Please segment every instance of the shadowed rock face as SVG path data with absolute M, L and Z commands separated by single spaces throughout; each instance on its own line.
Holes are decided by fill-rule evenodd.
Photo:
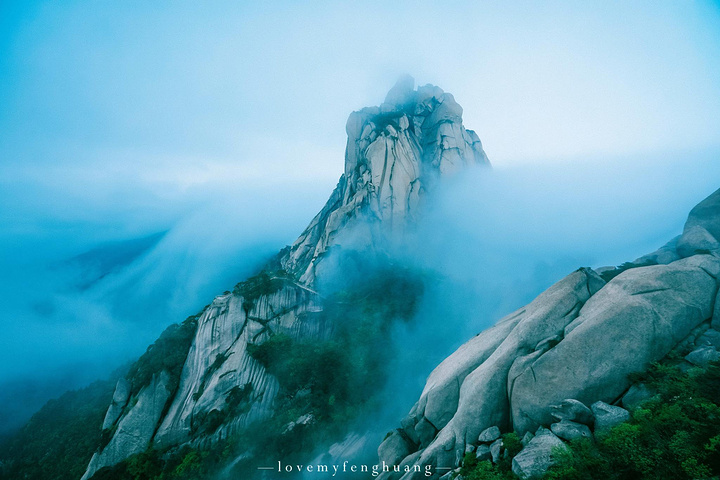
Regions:
M 150 446 L 171 447 L 185 444 L 204 445 L 234 434 L 252 422 L 272 415 L 279 384 L 248 352 L 248 344 L 262 344 L 273 333 L 283 333 L 296 340 L 328 339 L 334 327 L 323 323 L 322 316 L 311 314 L 323 310 L 322 299 L 313 289 L 329 249 L 339 246 L 350 249 L 382 248 L 384 237 L 404 233 L 419 213 L 424 195 L 440 177 L 471 165 L 489 165 L 477 135 L 462 126 L 462 109 L 449 94 L 430 84 L 415 90 L 412 78 L 404 78 L 394 87 L 380 107 L 365 108 L 350 115 L 347 124 L 348 139 L 344 172 L 326 205 L 294 243 L 279 256 L 280 266 L 290 275 L 267 279 L 282 286 L 249 298 L 241 290 L 219 296 L 200 314 L 179 379 L 168 383 L 166 370 L 156 372 L 152 384 L 132 393 L 128 382 L 120 381 L 102 428 L 115 432 L 108 445 L 93 456 L 84 478 L 88 478 L 101 467 L 113 465 Z M 231 392 L 242 387 L 246 408 L 225 418 L 218 428 L 204 429 L 200 421 L 214 411 L 224 411 Z
M 411 452 L 398 463 L 457 467 L 469 444 L 475 443 L 479 433 L 494 425 L 523 434 L 554 423 L 559 407 L 566 399 L 576 399 L 587 405 L 617 402 L 630 386 L 627 375 L 644 371 L 650 363 L 659 360 L 710 319 L 712 328 L 718 328 L 718 279 L 720 275 L 720 194 L 718 190 L 692 210 L 682 236 L 644 259 L 663 264 L 636 267 L 624 271 L 607 283 L 590 269 L 580 269 L 558 282 L 525 307 L 502 319 L 494 326 L 470 340 L 440 364 L 430 375 L 420 398 L 404 420 L 391 449 L 380 448 L 381 461 L 403 451 Z M 518 468 L 530 471 L 535 467 L 524 456 L 518 460 Z M 715 330 L 710 329 L 706 342 L 711 350 Z M 396 478 L 402 476 L 391 472 L 380 478 Z M 401 477 L 405 480 L 416 477 L 411 473 Z M 397 445 L 399 439 L 405 439 L 406 445 Z
M 84 480 L 90 477 L 94 472 L 103 467 L 116 464 L 131 455 L 145 451 L 151 440 L 157 423 L 160 418 L 171 391 L 168 389 L 169 377 L 167 373 L 163 371 L 158 375 L 153 376 L 151 383 L 143 388 L 137 396 L 137 402 L 118 423 L 116 432 L 107 446 L 100 452 L 93 455 L 87 470 L 82 479 Z M 118 382 L 116 393 L 122 392 L 123 386 Z

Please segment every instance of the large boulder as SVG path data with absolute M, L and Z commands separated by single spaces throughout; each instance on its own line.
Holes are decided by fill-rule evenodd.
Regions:
M 703 346 L 694 350 L 688 354 L 685 358 L 688 362 L 696 366 L 704 367 L 713 362 L 720 360 L 720 353 L 712 346 Z
M 395 430 L 384 440 L 378 449 L 378 455 L 379 459 L 389 465 L 394 465 L 398 464 L 406 457 L 411 454 L 413 450 L 412 446 L 398 430 Z
M 540 426 L 555 424 L 555 430 L 562 434 L 572 426 L 582 436 L 588 436 L 584 428 L 595 425 L 595 415 L 584 406 L 592 404 L 603 418 L 596 427 L 601 432 L 616 418 L 626 419 L 629 412 L 607 404 L 623 399 L 623 405 L 636 405 L 648 396 L 637 387 L 628 391 L 630 374 L 643 372 L 649 364 L 660 359 L 682 342 L 706 349 L 694 354 L 705 358 L 717 339 L 712 333 L 703 335 L 709 318 L 711 328 L 720 329 L 720 295 L 717 290 L 720 273 L 720 249 L 715 247 L 720 237 L 720 193 L 719 189 L 691 211 L 683 234 L 659 249 L 620 269 L 612 269 L 617 276 L 607 283 L 594 271 L 582 268 L 551 287 L 530 304 L 509 315 L 459 348 L 432 372 L 419 400 L 401 424 L 404 432 L 418 444 L 418 450 L 404 460 L 444 468 L 456 468 L 468 443 L 476 442 L 480 433 L 492 426 L 516 430 L 522 436 L 524 445 L 562 442 L 550 432 L 543 432 L 545 439 L 536 440 L 531 433 Z M 532 476 L 530 450 L 514 461 L 514 469 L 524 477 Z M 475 451 L 480 458 L 489 455 L 489 446 Z
M 584 305 L 578 317 L 565 328 L 565 336 L 559 344 L 534 360 L 518 375 L 510 392 L 513 426 L 519 432 L 532 431 L 540 425 L 553 423 L 550 406 L 568 398 L 574 398 L 588 404 L 598 400 L 613 402 L 629 387 L 628 374 L 644 371 L 650 363 L 663 357 L 694 328 L 711 316 L 715 298 L 718 289 L 716 277 L 720 274 L 720 260 L 710 255 L 697 255 L 668 264 L 636 268 L 625 271 L 610 282 Z
M 555 435 L 547 429 L 541 428 L 537 431 L 534 437 L 512 460 L 512 472 L 521 479 L 528 480 L 538 479 L 542 477 L 549 467 L 553 465 L 554 461 L 553 455 L 556 450 L 567 448 L 563 442 Z
M 493 426 L 486 429 L 482 432 L 480 434 L 477 441 L 480 443 L 491 443 L 495 441 L 500 438 L 501 434 L 500 430 L 497 426 Z
M 403 423 L 404 430 L 410 435 L 418 434 L 417 427 L 428 421 L 439 430 L 432 438 L 421 438 L 419 443 L 422 450 L 420 462 L 446 468 L 456 467 L 464 452 L 466 444 L 475 442 L 483 430 L 497 425 L 504 429 L 510 427 L 510 414 L 508 389 L 512 389 L 516 367 L 552 348 L 553 343 L 547 339 L 560 338 L 565 327 L 573 321 L 586 301 L 606 283 L 592 269 L 580 269 L 552 286 L 526 307 L 501 320 L 497 325 L 471 340 L 440 364 L 430 376 L 420 399 Z

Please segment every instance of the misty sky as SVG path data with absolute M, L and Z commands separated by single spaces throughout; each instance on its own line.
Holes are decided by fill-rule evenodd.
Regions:
M 347 114 L 353 110 L 380 103 L 398 76 L 410 72 L 419 84 L 434 83 L 452 93 L 464 109 L 464 125 L 477 131 L 499 176 L 492 185 L 466 182 L 445 199 L 440 216 L 448 220 L 441 243 L 457 253 L 438 261 L 434 252 L 424 252 L 431 266 L 480 281 L 460 267 L 479 250 L 498 252 L 516 262 L 503 270 L 501 285 L 522 286 L 498 311 L 531 297 L 574 266 L 629 261 L 678 233 L 688 209 L 720 185 L 720 8 L 716 2 L 311 2 L 58 2 L 0 1 L 0 328 L 0 382 L 53 376 L 74 387 L 141 353 L 166 325 L 192 314 L 297 235 L 322 205 L 342 172 Z M 482 254 L 475 260 L 498 275 L 499 267 Z M 98 263 L 110 251 L 125 252 Z

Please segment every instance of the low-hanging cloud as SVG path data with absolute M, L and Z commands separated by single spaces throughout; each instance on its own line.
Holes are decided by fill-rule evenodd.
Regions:
M 163 193 L 156 184 L 153 196 L 148 194 L 149 186 L 120 182 L 106 184 L 107 189 L 116 189 L 115 202 L 98 201 L 98 187 L 84 194 L 83 200 L 62 199 L 66 206 L 50 215 L 46 208 L 26 208 L 20 217 L 6 207 L 1 213 L 10 219 L 0 235 L 0 248 L 5 252 L 0 261 L 5 274 L 1 280 L 5 299 L 0 321 L 4 331 L 0 344 L 0 403 L 4 406 L 0 422 L 0 434 L 18 426 L 48 399 L 107 375 L 113 370 L 139 356 L 166 326 L 197 312 L 216 296 L 251 274 L 294 237 L 322 204 L 327 192 L 308 184 L 276 184 L 264 187 L 217 182 L 202 185 L 202 191 Z M 35 183 L 25 196 L 33 196 L 40 207 L 53 203 L 56 191 Z M 122 206 L 121 194 L 127 198 L 127 205 L 141 205 L 142 211 Z M 184 196 L 175 206 L 166 197 Z
M 419 397 L 427 377 L 434 368 L 460 345 L 504 316 L 526 304 L 551 285 L 579 267 L 596 267 L 621 264 L 653 251 L 680 233 L 691 208 L 720 186 L 720 163 L 713 152 L 685 156 L 681 162 L 674 158 L 655 157 L 607 159 L 601 162 L 578 162 L 497 170 L 481 169 L 462 172 L 444 182 L 439 189 L 427 197 L 426 209 L 418 224 L 416 235 L 395 252 L 395 257 L 426 272 L 433 272 L 416 317 L 411 323 L 396 323 L 393 333 L 395 355 L 388 369 L 389 377 L 380 410 L 360 420 L 354 430 L 366 436 L 367 443 L 359 458 L 371 459 L 386 432 L 397 427 Z

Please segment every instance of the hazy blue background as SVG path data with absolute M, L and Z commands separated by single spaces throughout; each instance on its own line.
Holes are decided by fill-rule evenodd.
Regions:
M 463 327 L 448 344 L 483 326 L 490 316 L 523 302 L 574 267 L 630 261 L 678 233 L 689 208 L 720 185 L 720 9 L 715 2 L 442 2 L 262 2 L 2 2 L 0 9 L 0 401 L 10 406 L 0 414 L 0 432 L 15 425 L 49 396 L 90 381 L 140 353 L 169 322 L 182 320 L 238 281 L 268 255 L 293 240 L 326 199 L 342 171 L 346 117 L 351 110 L 380 103 L 397 76 L 406 72 L 453 93 L 465 111 L 465 125 L 477 131 L 497 172 L 490 181 L 470 175 L 451 185 L 425 227 L 435 235 L 423 255 L 428 265 L 446 272 L 455 284 L 478 285 L 492 281 L 496 291 L 510 292 L 478 318 L 468 314 L 473 287 L 452 301 L 464 307 Z

